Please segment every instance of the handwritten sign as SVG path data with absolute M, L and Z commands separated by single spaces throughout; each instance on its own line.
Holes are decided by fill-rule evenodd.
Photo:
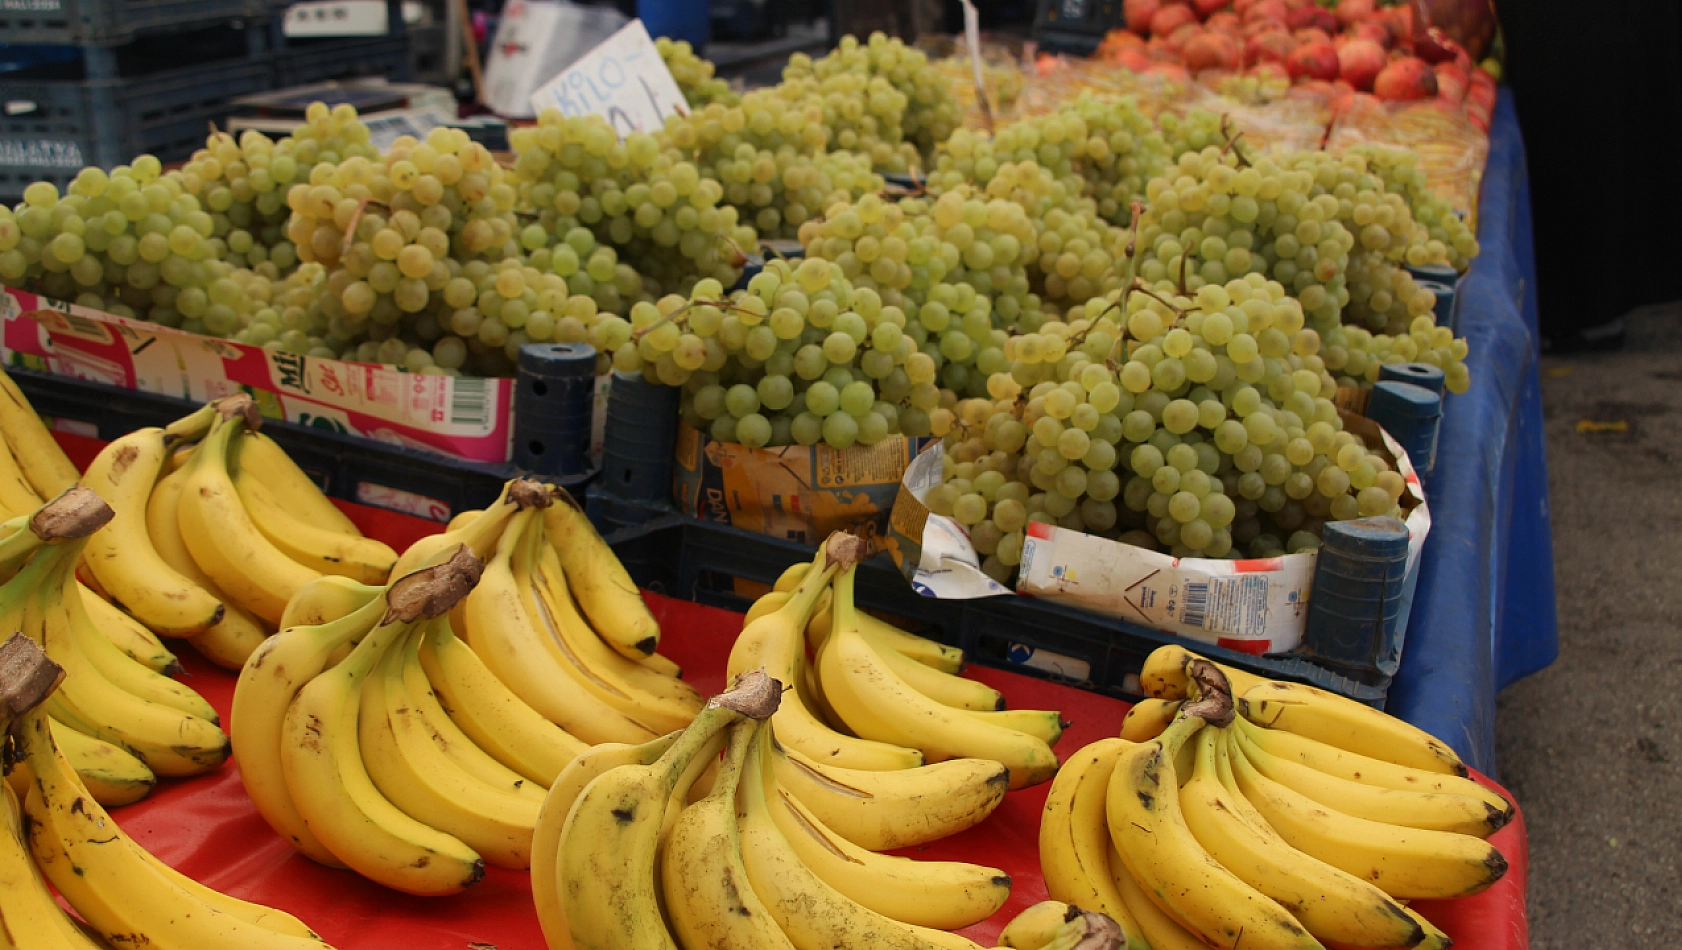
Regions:
M 622 139 L 633 131 L 651 132 L 661 127 L 669 115 L 682 113 L 686 101 L 641 20 L 633 20 L 531 95 L 530 100 L 536 112 L 555 107 L 568 117 L 596 114 L 606 118 Z

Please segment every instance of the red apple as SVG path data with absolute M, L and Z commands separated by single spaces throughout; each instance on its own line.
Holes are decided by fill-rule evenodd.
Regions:
M 1174 52 L 1183 59 L 1185 47 L 1195 38 L 1202 35 L 1206 32 L 1200 24 L 1194 22 L 1179 27 L 1165 38 L 1165 48 Z
M 1379 44 L 1367 39 L 1351 39 L 1343 44 L 1336 53 L 1339 64 L 1339 76 L 1357 90 L 1368 91 L 1372 89 L 1373 82 L 1386 63 L 1385 49 Z
M 1287 69 L 1293 80 L 1305 79 L 1327 81 L 1337 78 L 1340 74 L 1340 61 L 1339 54 L 1329 42 L 1313 42 L 1300 45 L 1287 56 L 1285 63 Z
M 1245 61 L 1252 64 L 1266 62 L 1283 63 L 1298 44 L 1292 37 L 1282 31 L 1270 31 L 1252 36 L 1245 43 Z
M 1434 69 L 1437 77 L 1439 98 L 1455 102 L 1462 101 L 1467 95 L 1470 79 L 1451 62 L 1437 63 Z
M 1127 29 L 1141 35 L 1148 35 L 1152 18 L 1162 6 L 1161 0 L 1123 0 L 1124 19 Z
M 1149 24 L 1150 35 L 1159 37 L 1168 36 L 1181 26 L 1197 23 L 1197 17 L 1192 8 L 1180 3 L 1171 3 L 1163 6 L 1151 17 Z
M 1237 70 L 1242 64 L 1242 50 L 1235 38 L 1225 34 L 1206 31 L 1188 40 L 1183 50 L 1184 64 L 1189 71 L 1196 72 L 1212 69 L 1221 70 Z
M 1416 32 L 1414 24 L 1412 5 L 1404 4 L 1384 8 L 1378 13 L 1379 17 L 1399 43 L 1410 44 Z
M 1299 44 L 1316 43 L 1325 43 L 1330 45 L 1332 41 L 1331 34 L 1323 30 L 1313 27 L 1294 30 L 1292 36 Z
M 1439 87 L 1437 76 L 1428 63 L 1418 57 L 1406 56 L 1389 63 L 1378 74 L 1373 83 L 1373 92 L 1380 100 L 1401 101 L 1434 98 L 1438 95 Z
M 1204 25 L 1208 30 L 1234 34 L 1239 33 L 1242 28 L 1241 21 L 1237 14 L 1227 10 L 1224 10 L 1211 15 Z
M 1354 39 L 1363 39 L 1372 41 L 1384 48 L 1388 49 L 1393 42 L 1393 38 L 1387 27 L 1377 20 L 1363 20 L 1352 25 L 1346 30 L 1345 35 Z
M 1200 18 L 1205 19 L 1226 8 L 1231 0 L 1192 0 L 1193 8 Z
M 1288 28 L 1294 30 L 1306 28 L 1315 25 L 1317 19 L 1316 14 L 1319 8 L 1312 6 L 1302 6 L 1293 8 L 1287 13 L 1286 24 Z
M 1373 16 L 1375 9 L 1375 3 L 1371 0 L 1340 0 L 1335 9 L 1335 14 L 1341 25 L 1346 28 L 1359 21 Z
M 1264 20 L 1274 21 L 1283 24 L 1287 18 L 1289 12 L 1282 0 L 1258 0 L 1245 10 L 1242 17 L 1246 24 Z

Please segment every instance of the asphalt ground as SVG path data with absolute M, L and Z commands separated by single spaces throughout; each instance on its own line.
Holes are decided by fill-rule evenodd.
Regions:
M 1514 792 L 1526 814 L 1530 839 L 1529 907 L 1533 950 L 1678 950 L 1682 945 L 1682 738 L 1672 731 L 1682 707 L 1682 547 L 1682 303 L 1640 310 L 1625 318 L 1628 338 L 1621 352 L 1543 358 L 1542 382 L 1561 653 L 1553 666 L 1506 689 L 1498 699 L 1497 747 L 1499 778 Z M 1623 423 L 1623 431 L 1579 431 L 1582 423 Z

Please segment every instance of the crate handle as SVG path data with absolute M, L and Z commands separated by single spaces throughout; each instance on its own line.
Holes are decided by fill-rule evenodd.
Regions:
M 40 110 L 38 103 L 28 100 L 8 100 L 5 104 L 5 114 L 9 117 L 13 117 L 31 114 Z

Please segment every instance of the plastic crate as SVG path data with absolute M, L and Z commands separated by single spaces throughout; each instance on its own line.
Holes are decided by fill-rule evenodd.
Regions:
M 1123 0 L 1039 0 L 1032 29 L 1033 39 L 1045 50 L 1089 55 L 1095 50 L 1109 31 L 1124 26 Z
M 859 567 L 855 596 L 860 606 L 889 617 L 916 633 L 962 648 L 974 662 L 1121 697 L 1139 697 L 1138 674 L 1146 657 L 1159 646 L 1175 642 L 1217 661 L 1272 678 L 1307 683 L 1381 708 L 1385 693 L 1382 687 L 1365 685 L 1299 658 L 1251 656 L 1069 607 L 1025 597 L 1000 597 L 969 601 L 938 600 L 917 595 L 885 555 L 878 555 Z M 791 564 L 812 558 L 815 548 L 675 514 L 606 533 L 606 539 L 639 585 L 679 598 L 744 611 L 752 601 L 738 593 L 737 580 L 769 585 Z
M 167 162 L 185 158 L 204 143 L 210 123 L 225 124 L 234 97 L 269 89 L 273 80 L 269 56 L 259 53 L 113 79 L 62 79 L 0 76 L 0 167 L 0 199 L 15 201 L 32 181 L 45 180 L 64 186 L 87 164 L 110 168 L 148 152 Z
M 276 53 L 274 59 L 274 82 L 276 89 L 356 76 L 378 76 L 397 82 L 408 82 L 411 75 L 411 38 L 407 32 L 387 36 L 289 40 Z
M 139 34 L 186 30 L 242 18 L 268 19 L 272 5 L 264 0 L 25 0 L 21 2 L 0 3 L 0 38 L 10 44 L 45 44 L 98 47 L 127 43 Z
M 459 511 L 481 508 L 495 500 L 507 480 L 522 473 L 516 466 L 466 462 L 418 450 L 273 419 L 265 419 L 261 429 L 281 445 L 303 469 L 310 473 L 329 496 L 444 522 Z M 198 403 L 10 366 L 7 370 L 40 415 L 89 427 L 84 433 L 107 441 L 144 426 L 162 426 L 198 408 Z M 569 479 L 543 478 L 579 494 L 594 473 Z

